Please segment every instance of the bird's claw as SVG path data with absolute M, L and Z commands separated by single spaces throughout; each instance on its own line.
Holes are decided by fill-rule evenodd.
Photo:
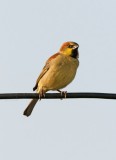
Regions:
M 45 93 L 42 89 L 40 93 L 39 91 L 39 99 L 40 101 L 43 96 L 45 99 Z
M 65 99 L 67 95 L 67 91 L 61 91 L 61 96 L 65 95 L 64 96 Z
M 59 93 L 60 91 L 61 97 L 63 97 L 63 94 L 65 99 L 67 95 L 67 91 L 63 91 L 57 90 Z M 62 100 L 63 98 L 60 99 Z

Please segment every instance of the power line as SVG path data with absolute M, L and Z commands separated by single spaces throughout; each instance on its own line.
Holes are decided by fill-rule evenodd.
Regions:
M 66 99 L 67 97 L 68 99 L 71 98 L 92 98 L 107 99 L 116 99 L 116 94 L 112 93 L 103 93 L 87 92 L 78 92 L 74 93 L 67 93 Z M 0 99 L 31 99 L 33 98 L 38 99 L 39 97 L 40 96 L 36 93 L 1 93 L 0 95 Z M 60 96 L 62 95 L 59 93 L 46 93 L 44 98 L 43 96 L 42 99 L 59 99 L 64 98 L 64 95 Z

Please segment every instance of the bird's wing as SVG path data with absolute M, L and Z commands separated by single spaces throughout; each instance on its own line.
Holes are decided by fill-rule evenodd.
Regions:
M 45 66 L 43 67 L 42 71 L 36 81 L 36 83 L 33 89 L 34 92 L 37 88 L 38 86 L 38 83 L 40 80 L 49 69 L 49 65 L 50 67 L 49 63 L 46 62 Z
M 36 83 L 33 89 L 34 92 L 37 88 L 38 86 L 38 84 L 41 78 L 45 75 L 48 70 L 49 70 L 51 61 L 56 58 L 59 54 L 60 53 L 57 53 L 55 54 L 48 59 L 45 65 L 42 70 L 42 71 L 36 81 Z

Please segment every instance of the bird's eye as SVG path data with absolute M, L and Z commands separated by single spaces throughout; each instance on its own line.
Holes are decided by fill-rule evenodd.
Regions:
M 69 45 L 68 48 L 72 48 L 73 46 L 74 45 Z

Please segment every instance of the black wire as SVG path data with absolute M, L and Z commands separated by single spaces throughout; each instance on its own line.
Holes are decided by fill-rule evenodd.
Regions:
M 110 93 L 100 93 L 84 92 L 80 93 L 80 92 L 78 93 L 67 93 L 66 98 L 92 98 L 107 99 L 116 99 L 116 94 Z M 35 98 L 35 99 L 39 98 L 39 95 L 36 93 L 2 93 L 4 94 L 0 94 L 0 99 L 28 99 Z M 43 96 L 42 99 L 58 99 L 65 98 L 63 94 L 62 97 L 60 93 L 46 93 L 44 98 Z

